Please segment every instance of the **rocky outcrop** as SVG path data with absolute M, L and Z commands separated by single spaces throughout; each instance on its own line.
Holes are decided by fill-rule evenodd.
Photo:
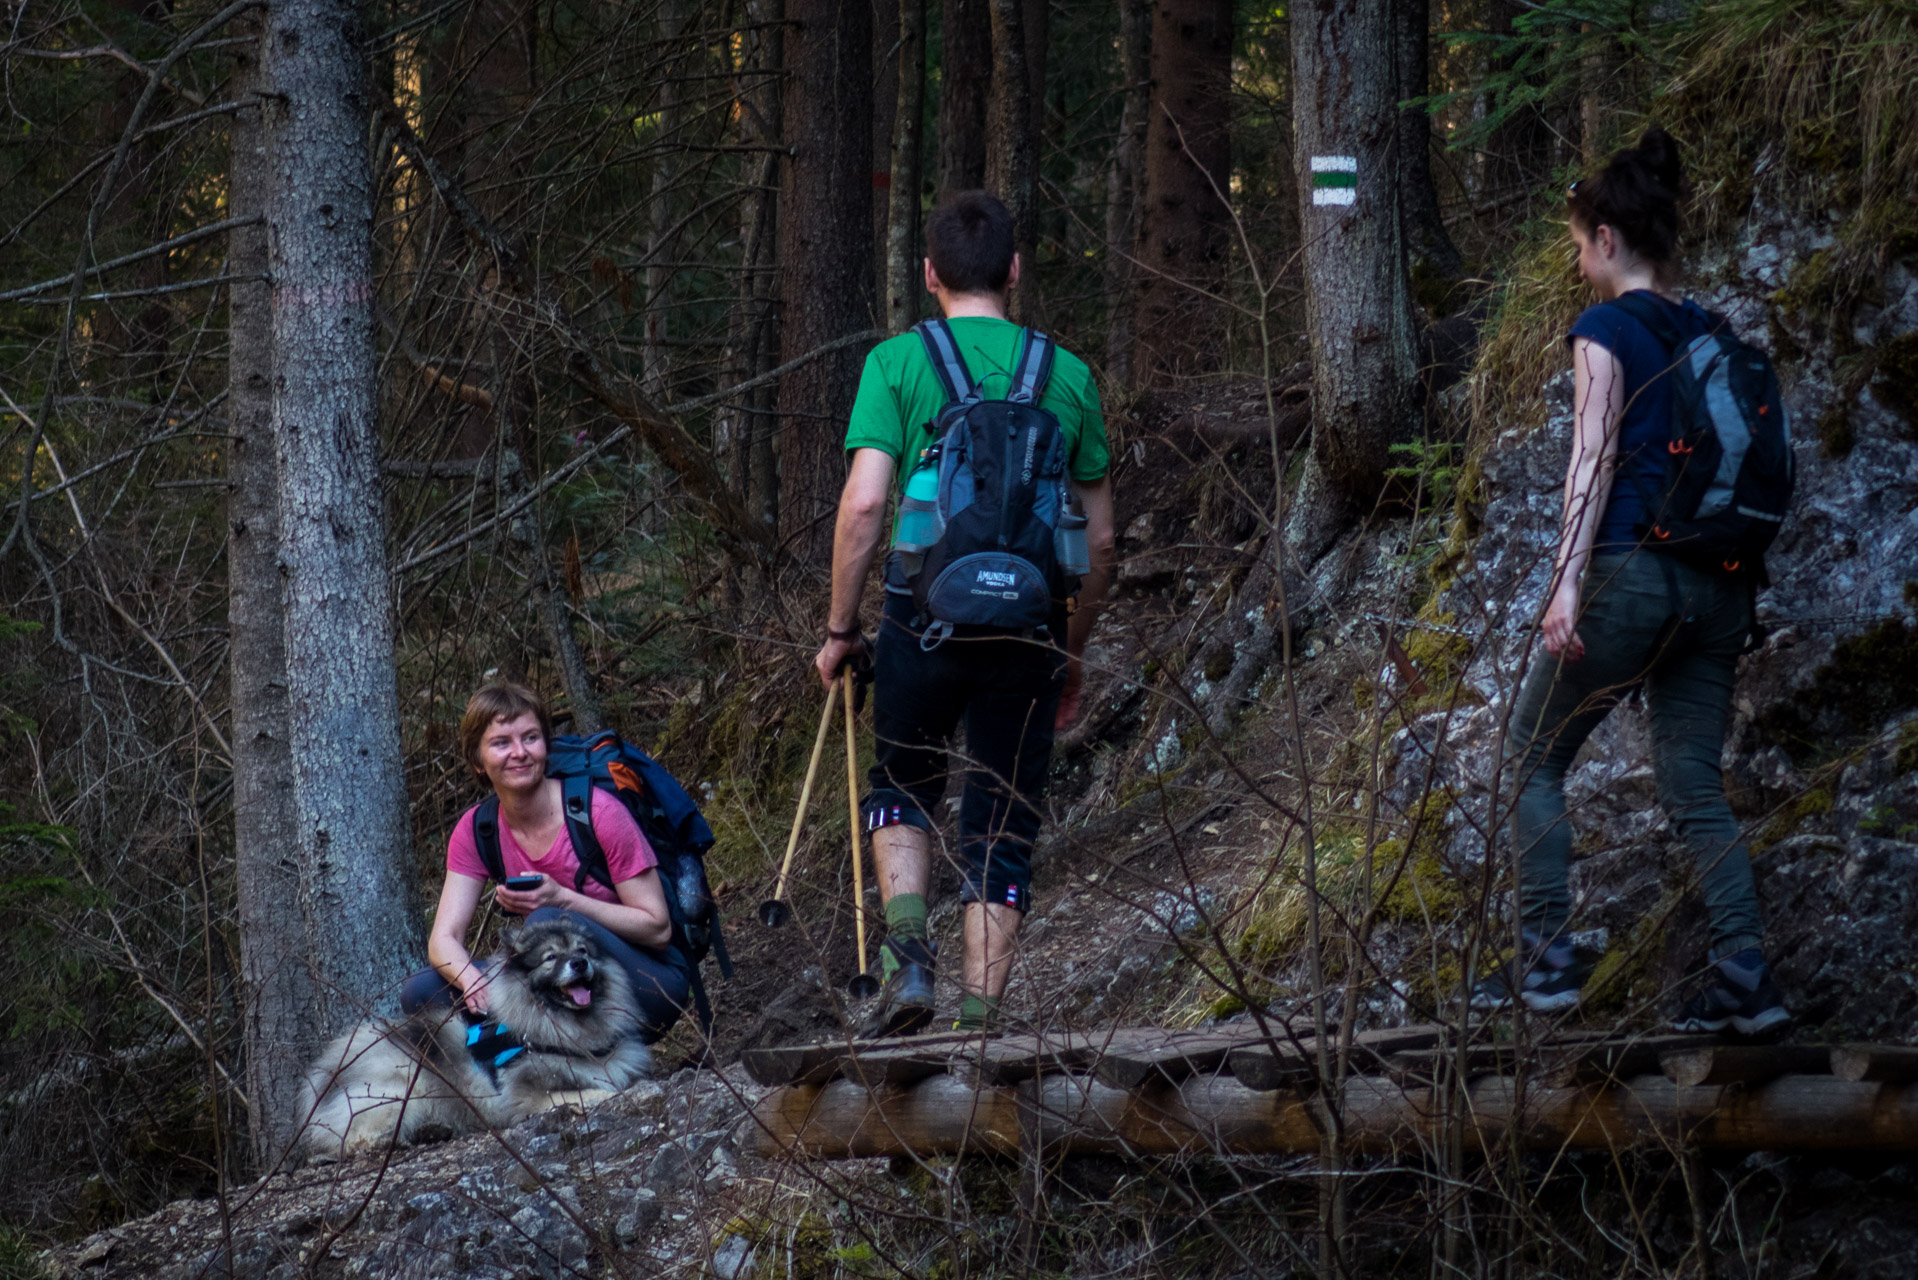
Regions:
M 70 1280 L 200 1280 L 291 1280 L 295 1277 L 458 1277 L 462 1280 L 529 1280 L 593 1274 L 710 1274 L 716 1241 L 725 1253 L 724 1227 L 741 1196 L 740 1163 L 752 1142 L 746 1113 L 761 1091 L 736 1072 L 683 1071 L 664 1082 L 643 1082 L 594 1107 L 560 1107 L 503 1132 L 275 1175 L 215 1199 L 187 1200 L 47 1255 L 53 1272 Z

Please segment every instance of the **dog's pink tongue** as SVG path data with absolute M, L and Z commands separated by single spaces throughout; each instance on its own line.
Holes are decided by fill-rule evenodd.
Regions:
M 564 988 L 576 1006 L 584 1008 L 590 1005 L 592 1000 L 591 988 L 584 986 Z

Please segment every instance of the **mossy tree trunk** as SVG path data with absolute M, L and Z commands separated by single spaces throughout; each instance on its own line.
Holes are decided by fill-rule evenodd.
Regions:
M 1296 531 L 1323 547 L 1344 517 L 1370 508 L 1382 492 L 1393 444 L 1409 438 L 1415 420 L 1416 332 L 1410 301 L 1399 211 L 1397 66 L 1392 8 L 1360 0 L 1304 0 L 1291 13 L 1296 175 L 1301 196 L 1302 242 L 1313 372 L 1312 451 L 1298 514 L 1309 516 L 1314 527 Z

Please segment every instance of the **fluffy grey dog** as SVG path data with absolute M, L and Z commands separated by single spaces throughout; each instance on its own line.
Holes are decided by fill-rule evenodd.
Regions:
M 343 1158 L 392 1143 L 428 1141 L 491 1127 L 503 1127 L 561 1102 L 592 1102 L 625 1088 L 650 1072 L 652 1055 L 636 1037 L 639 1023 L 626 970 L 604 958 L 591 935 L 566 919 L 521 927 L 505 936 L 503 951 L 487 960 L 489 1017 L 509 1028 L 524 1048 L 498 1056 L 490 1073 L 468 1052 L 468 1026 L 455 1010 L 428 1009 L 396 1022 L 372 1019 L 331 1043 L 308 1070 L 300 1108 L 307 1124 L 299 1140 L 300 1153 L 313 1163 Z

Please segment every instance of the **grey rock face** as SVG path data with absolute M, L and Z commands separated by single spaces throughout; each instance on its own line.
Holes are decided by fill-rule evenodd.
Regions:
M 507 1131 L 290 1173 L 230 1193 L 230 1230 L 223 1230 L 220 1207 L 213 1201 L 181 1201 L 146 1219 L 122 1225 L 49 1258 L 56 1275 L 89 1279 L 220 1276 L 241 1280 L 288 1280 L 305 1275 L 523 1280 L 606 1274 L 651 1274 L 656 1268 L 611 1265 L 618 1255 L 686 1261 L 705 1257 L 712 1218 L 725 1222 L 738 1167 L 728 1136 L 761 1093 L 736 1072 L 685 1071 L 665 1082 L 647 1082 L 592 1108 L 558 1107 Z

